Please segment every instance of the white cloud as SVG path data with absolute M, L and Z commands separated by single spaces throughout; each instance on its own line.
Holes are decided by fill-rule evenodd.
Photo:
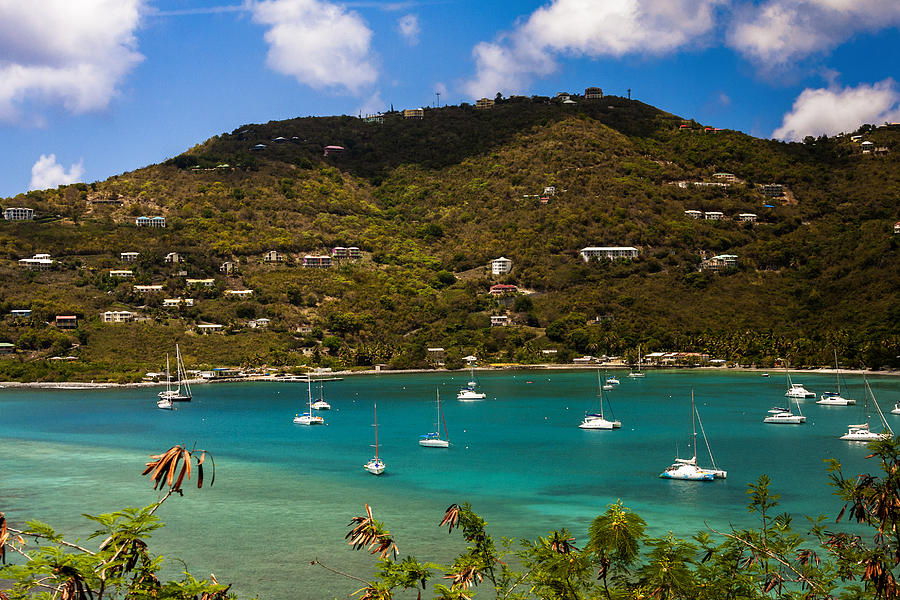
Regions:
M 81 181 L 84 173 L 82 161 L 71 165 L 67 172 L 63 166 L 57 163 L 55 154 L 44 155 L 42 154 L 38 160 L 33 166 L 31 171 L 32 175 L 29 190 L 40 190 L 54 188 L 60 185 L 75 183 Z
M 120 82 L 143 58 L 136 50 L 137 44 L 134 33 L 139 24 L 143 0 L 32 0 L 25 2 L 18 0 L 0 0 L 0 121 L 21 119 L 20 111 L 32 102 L 62 106 L 70 112 L 79 113 L 105 109 L 113 97 Z
M 847 40 L 859 31 L 875 31 L 900 24 L 900 3 L 896 0 L 769 0 L 759 5 L 749 3 L 736 10 L 733 23 L 728 34 L 728 44 L 747 58 L 766 68 L 782 67 L 810 55 L 830 50 Z
M 376 81 L 377 72 L 370 44 L 373 33 L 357 13 L 347 11 L 338 5 L 318 0 L 266 0 L 259 2 L 247 0 L 254 21 L 268 27 L 264 37 L 269 46 L 267 65 L 275 71 L 293 77 L 300 83 L 317 89 L 330 88 L 343 88 L 354 93 Z
M 414 14 L 408 14 L 398 19 L 398 29 L 409 45 L 414 46 L 418 44 L 421 31 L 418 16 Z
M 380 91 L 375 91 L 372 95 L 365 99 L 364 103 L 359 107 L 357 112 L 362 115 L 374 114 L 384 112 L 386 109 L 385 103 L 381 96 Z
M 593 0 L 554 0 L 533 13 L 513 31 L 502 35 L 495 42 L 480 42 L 473 50 L 477 71 L 476 76 L 465 84 L 466 91 L 473 96 L 492 96 L 499 91 L 507 93 L 521 91 L 532 78 L 545 76 L 557 70 L 556 58 L 560 55 L 599 57 L 605 56 L 620 57 L 629 53 L 660 54 L 688 46 L 701 45 L 714 27 L 716 9 L 728 0 L 606 0 L 600 3 Z
M 862 123 L 879 124 L 886 121 L 900 121 L 900 92 L 892 79 L 887 79 L 871 85 L 862 84 L 856 87 L 817 89 L 805 89 L 795 101 L 791 111 L 785 115 L 781 126 L 773 132 L 772 137 L 780 139 L 797 141 L 809 136 L 831 135 L 841 132 L 855 131 Z

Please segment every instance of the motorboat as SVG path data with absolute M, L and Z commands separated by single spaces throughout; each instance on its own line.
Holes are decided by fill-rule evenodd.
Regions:
M 788 389 L 785 394 L 786 397 L 800 399 L 813 398 L 817 395 L 815 393 L 806 389 L 803 384 L 797 383 L 790 383 Z

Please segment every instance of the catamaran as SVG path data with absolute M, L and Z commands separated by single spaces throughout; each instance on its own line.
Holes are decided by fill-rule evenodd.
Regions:
M 374 426 L 375 430 L 375 442 L 374 446 L 375 452 L 375 456 L 366 463 L 363 467 L 365 470 L 374 475 L 380 475 L 385 471 L 386 465 L 380 458 L 378 452 L 377 419 L 377 405 L 373 403 L 373 407 L 375 418 Z
M 808 390 L 801 384 L 792 382 L 789 371 L 788 372 L 786 367 L 786 372 L 788 388 L 785 394 L 786 397 L 792 398 L 803 399 L 812 397 L 813 398 L 817 395 L 813 392 Z
M 477 383 L 474 374 L 474 360 L 469 360 L 470 370 L 470 380 L 467 384 L 467 386 L 459 390 L 457 394 L 457 399 L 463 401 L 480 400 L 486 398 L 486 393 L 477 391 Z
M 839 438 L 842 440 L 860 442 L 871 442 L 889 438 L 893 436 L 893 432 L 886 420 L 875 398 L 867 379 L 865 383 L 867 394 L 865 400 L 865 408 L 866 422 L 862 424 L 849 425 L 847 433 Z M 869 399 L 870 396 L 878 414 L 882 425 L 882 433 L 873 432 L 870 428 Z
M 166 355 L 166 390 L 158 393 L 159 400 L 167 400 L 170 402 L 184 402 L 191 401 L 192 395 L 181 356 L 178 344 L 176 344 L 176 386 L 173 390 L 171 382 L 169 359 L 169 354 Z M 158 408 L 166 408 L 165 406 L 161 406 L 158 401 Z
M 659 475 L 663 478 L 694 481 L 711 481 L 717 478 L 727 478 L 727 471 L 718 469 L 711 452 L 704 430 L 694 403 L 693 389 L 691 395 L 692 419 L 692 444 L 694 455 L 689 459 L 683 459 L 676 457 L 675 462 Z M 697 465 L 696 444 L 696 424 L 699 420 L 701 429 L 713 467 L 709 468 L 704 468 Z
M 601 384 L 600 374 L 598 370 L 598 385 L 600 388 L 598 395 L 600 398 L 600 413 L 587 413 L 578 428 L 596 430 L 611 430 L 617 428 L 621 428 L 621 422 L 613 418 L 611 421 L 606 419 L 603 412 L 603 391 L 606 387 Z
M 293 421 L 295 424 L 308 425 L 319 425 L 325 423 L 324 418 L 315 414 L 312 400 L 311 385 L 311 381 L 307 379 L 308 387 L 308 404 L 309 408 L 307 412 L 295 415 Z
M 768 411 L 769 414 L 763 420 L 764 423 L 777 424 L 801 424 L 806 422 L 806 417 L 802 415 L 798 400 L 794 398 L 798 413 L 792 414 L 790 404 L 791 398 L 787 398 L 787 403 L 786 407 L 774 407 Z
M 855 405 L 856 403 L 855 399 L 844 398 L 841 394 L 841 381 L 840 372 L 836 350 L 834 352 L 836 368 L 836 373 L 837 391 L 835 392 L 827 391 L 822 393 L 819 400 L 816 401 L 817 404 L 823 405 L 840 406 Z
M 445 422 L 441 408 L 439 390 L 437 390 L 437 407 L 436 420 L 434 424 L 434 431 L 421 435 L 419 441 L 419 445 L 426 447 L 441 448 L 447 448 L 450 444 Z M 443 423 L 445 439 L 440 438 L 440 428 Z

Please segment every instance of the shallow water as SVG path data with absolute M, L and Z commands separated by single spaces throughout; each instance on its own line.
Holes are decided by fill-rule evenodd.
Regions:
M 585 413 L 598 410 L 595 371 L 494 371 L 477 376 L 488 400 L 466 403 L 455 401 L 455 391 L 468 380 L 467 374 L 364 375 L 326 384 L 325 397 L 333 406 L 323 427 L 294 426 L 291 419 L 305 404 L 306 386 L 299 383 L 249 383 L 194 386 L 195 398 L 172 412 L 155 409 L 155 389 L 71 390 L 0 390 L 0 508 L 13 523 L 35 518 L 83 536 L 91 530 L 80 515 L 149 504 L 157 498 L 150 481 L 139 476 L 149 455 L 179 443 L 211 450 L 217 465 L 216 485 L 171 498 L 158 513 L 168 525 L 156 534 L 152 550 L 184 560 L 197 577 L 213 572 L 243 597 L 255 594 L 267 599 L 345 597 L 360 586 L 308 563 L 313 557 L 342 570 L 367 577 L 375 561 L 345 546 L 346 524 L 368 504 L 396 537 L 401 553 L 444 562 L 462 547 L 459 538 L 435 527 L 450 503 L 468 501 L 487 520 L 494 535 L 532 538 L 565 526 L 583 541 L 590 521 L 618 498 L 647 521 L 652 533 L 691 534 L 705 527 L 754 526 L 746 509 L 746 485 L 766 473 L 781 496 L 779 510 L 798 515 L 836 515 L 841 506 L 828 485 L 822 459 L 837 457 L 851 474 L 876 467 L 865 463 L 866 446 L 837 440 L 849 424 L 863 420 L 861 407 L 822 407 L 809 400 L 800 404 L 809 421 L 803 426 L 765 425 L 761 420 L 770 406 L 784 403 L 785 380 L 751 373 L 679 371 L 649 373 L 644 380 L 623 380 L 609 397 L 621 431 L 584 431 L 576 427 Z M 690 394 L 692 388 L 716 462 L 730 477 L 710 483 L 667 481 L 657 477 L 676 455 L 691 456 Z M 440 389 L 452 448 L 421 448 L 417 436 L 433 429 L 435 389 Z M 377 478 L 361 470 L 373 450 L 373 404 L 377 401 L 379 445 L 388 472 Z M 872 378 L 874 393 L 886 410 L 900 399 L 900 379 Z M 832 376 L 811 374 L 793 378 L 819 393 L 833 387 Z M 862 382 L 851 382 L 851 395 L 862 403 Z M 710 463 L 701 437 L 698 453 L 701 464 Z M 183 567 L 172 559 L 166 565 L 173 576 Z M 900 424 L 900 416 L 886 415 L 890 422 Z

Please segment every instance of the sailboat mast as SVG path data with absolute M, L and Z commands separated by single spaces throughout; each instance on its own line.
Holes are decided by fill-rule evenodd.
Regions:
M 839 396 L 841 393 L 840 370 L 839 368 L 837 354 L 835 348 L 834 351 L 836 369 L 837 391 Z
M 378 460 L 378 453 L 377 420 L 377 404 L 373 402 L 373 407 L 375 420 L 374 424 L 375 432 L 375 455 L 376 463 Z
M 308 378 L 308 402 L 310 417 L 312 416 L 312 405 L 311 384 L 311 379 Z
M 447 431 L 446 422 L 443 416 L 441 402 L 440 404 L 440 399 L 439 390 L 437 390 L 438 415 L 440 421 L 443 425 L 444 430 L 445 434 L 445 438 L 449 443 L 449 436 Z
M 692 433 L 693 457 L 695 460 L 697 455 L 696 446 L 696 411 L 694 399 L 694 392 L 692 388 L 691 392 L 692 408 Z
M 166 357 L 166 390 L 167 392 L 171 391 L 171 386 L 170 367 L 169 356 L 167 352 Z

